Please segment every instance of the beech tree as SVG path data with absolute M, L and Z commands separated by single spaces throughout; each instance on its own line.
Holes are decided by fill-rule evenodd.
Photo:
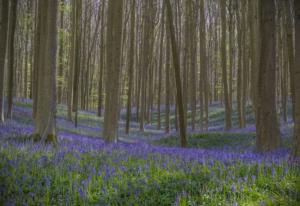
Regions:
M 128 73 L 129 84 L 128 89 L 127 111 L 126 122 L 126 131 L 127 135 L 129 133 L 130 125 L 131 114 L 132 100 L 132 92 L 133 84 L 134 58 L 134 52 L 135 44 L 134 46 L 135 36 L 135 7 L 136 5 L 135 0 L 132 0 L 131 3 L 132 4 L 131 9 L 131 17 L 130 31 L 131 31 L 129 51 L 129 63 L 128 68 L 129 66 Z
M 7 43 L 8 23 L 8 17 L 9 5 L 9 1 L 5 0 L 1 0 L 0 2 L 1 6 L 1 13 L 0 32 L 0 123 L 3 122 L 4 122 L 4 87 L 5 67 L 6 47 Z
M 108 12 L 107 16 L 108 18 L 106 36 L 107 53 L 106 58 L 106 85 L 105 90 L 106 94 L 105 101 L 105 108 L 104 121 L 103 136 L 107 142 L 112 142 L 116 141 L 117 137 L 118 124 L 119 110 L 119 94 L 120 86 L 119 88 L 120 72 L 121 44 L 122 36 L 122 28 L 123 6 L 123 1 L 108 1 Z
M 225 127 L 226 129 L 230 129 L 232 127 L 231 116 L 231 108 L 228 91 L 227 71 L 226 50 L 226 0 L 221 0 L 221 8 L 222 34 L 221 46 L 222 58 L 222 77 L 224 94 L 225 106 Z
M 295 91 L 294 96 L 295 94 L 295 100 L 294 105 L 295 103 L 294 110 L 295 108 L 294 115 L 295 119 L 294 130 L 294 147 L 293 152 L 294 150 L 294 155 L 299 157 L 300 155 L 300 80 L 299 82 L 300 76 L 300 2 L 298 1 L 294 1 L 295 15 L 295 52 L 296 50 L 295 59 L 295 65 L 293 75 L 291 78 L 294 78 L 294 87 Z
M 36 127 L 35 132 L 35 140 L 40 140 L 44 142 L 57 142 L 56 131 L 55 117 L 56 109 L 56 59 L 57 37 L 57 15 L 58 5 L 57 0 L 45 0 L 38 2 L 38 9 L 40 14 L 39 19 L 41 23 L 40 28 L 40 39 L 38 43 L 39 49 L 38 74 L 37 102 L 37 110 L 35 122 Z
M 256 104 L 257 108 L 256 123 L 256 133 L 257 135 L 256 144 L 258 151 L 269 151 L 278 148 L 280 143 L 279 132 L 279 128 L 277 120 L 276 105 L 276 95 L 275 91 L 276 87 L 275 82 L 276 82 L 275 65 L 275 0 L 266 0 L 260 2 L 260 14 L 261 18 L 260 22 L 261 38 L 260 64 L 258 73 L 257 90 L 257 99 Z
M 8 90 L 7 101 L 8 99 L 7 115 L 6 113 L 7 118 L 11 119 L 12 117 L 13 97 L 13 93 L 15 85 L 14 85 L 15 65 L 15 34 L 17 18 L 17 9 L 18 1 L 16 0 L 12 0 L 10 4 L 9 23 L 8 45 L 8 52 L 9 50 L 8 57 L 8 87 L 7 85 Z
M 181 145 L 182 147 L 186 147 L 187 146 L 186 127 L 185 117 L 183 101 L 182 94 L 182 90 L 180 74 L 180 68 L 179 57 L 177 52 L 177 48 L 175 35 L 175 31 L 173 23 L 173 19 L 172 8 L 169 0 L 164 0 L 166 1 L 166 5 L 168 21 L 169 30 L 171 42 L 172 49 L 173 63 L 175 76 L 177 97 L 177 103 L 179 112 L 180 132 Z

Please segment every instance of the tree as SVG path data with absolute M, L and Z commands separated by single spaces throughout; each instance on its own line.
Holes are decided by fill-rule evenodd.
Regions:
M 159 55 L 158 74 L 158 93 L 157 112 L 157 129 L 161 130 L 161 100 L 162 82 L 162 77 L 163 59 L 163 47 L 164 37 L 165 29 L 164 31 L 165 21 L 165 2 L 163 2 L 162 12 L 161 17 L 161 24 L 160 43 L 159 47 L 160 47 L 159 51 Z
M 294 84 L 295 94 L 294 92 L 295 98 L 295 104 L 294 109 L 295 107 L 294 115 L 295 119 L 294 132 L 294 152 L 293 152 L 295 156 L 299 157 L 300 155 L 300 80 L 299 82 L 300 76 L 300 2 L 298 1 L 294 1 L 295 15 L 295 52 L 296 50 L 295 57 L 295 64 L 293 77 L 291 76 L 292 79 L 294 76 Z
M 8 52 L 9 50 L 8 59 L 8 89 L 7 102 L 8 100 L 7 115 L 6 113 L 7 118 L 11 119 L 12 117 L 13 96 L 14 87 L 14 83 L 15 67 L 14 69 L 15 63 L 14 55 L 15 51 L 15 31 L 17 19 L 17 9 L 18 1 L 16 0 L 12 0 L 10 6 L 9 26 L 9 33 Z
M 63 93 L 63 81 L 64 63 L 64 32 L 63 34 L 64 28 L 64 16 L 65 4 L 65 0 L 60 0 L 60 28 L 59 43 L 59 47 L 58 56 L 59 60 L 58 67 L 58 90 L 57 95 L 58 99 L 58 103 L 62 103 Z
M 101 12 L 101 25 L 100 44 L 100 53 L 99 70 L 98 95 L 98 116 L 101 117 L 102 115 L 102 111 L 103 93 L 103 76 L 105 66 L 104 61 L 105 63 L 105 48 L 104 44 L 105 44 L 104 38 L 105 30 L 105 20 L 104 16 L 105 6 L 105 2 L 104 0 L 102 1 Z
M 254 110 L 254 114 L 255 113 L 256 103 L 256 97 L 257 77 L 257 72 L 259 65 L 258 60 L 259 62 L 259 44 L 258 19 L 257 4 L 257 0 L 253 1 L 254 0 L 249 0 L 248 2 L 249 6 L 250 20 L 249 18 L 250 30 L 250 40 L 251 44 L 250 47 L 251 55 L 250 53 L 251 59 L 251 92 L 252 102 Z
M 177 105 L 178 105 L 180 129 L 181 145 L 182 147 L 186 147 L 187 145 L 186 125 L 184 108 L 182 94 L 182 88 L 180 76 L 180 65 L 176 42 L 174 25 L 173 24 L 173 17 L 171 5 L 169 0 L 166 0 L 167 13 L 169 30 L 170 35 L 171 39 L 172 54 L 173 58 L 173 62 L 175 77 L 177 97 Z
M 56 105 L 56 66 L 57 32 L 57 15 L 58 5 L 57 0 L 45 0 L 43 1 L 39 1 L 38 9 L 40 10 L 40 14 L 39 18 L 41 23 L 40 32 L 41 37 L 38 45 L 40 54 L 39 55 L 39 62 L 38 83 L 39 87 L 37 89 L 37 109 L 35 125 L 35 140 L 40 140 L 44 142 L 57 142 L 56 131 L 55 119 Z
M 223 92 L 225 104 L 225 127 L 226 129 L 230 129 L 232 127 L 231 116 L 231 107 L 228 92 L 227 72 L 226 51 L 226 0 L 221 0 L 221 24 L 222 34 L 221 45 L 221 49 L 222 55 L 221 53 L 222 65 L 222 74 L 223 88 Z
M 146 114 L 147 100 L 147 87 L 149 80 L 150 60 L 151 55 L 150 54 L 152 50 L 151 50 L 154 26 L 153 22 L 153 18 L 154 18 L 152 14 L 153 6 L 153 0 L 147 0 L 142 2 L 143 6 L 143 34 L 142 57 L 141 55 L 142 61 L 142 71 L 141 78 L 142 76 L 141 87 L 141 99 L 140 130 L 144 132 L 144 122 Z
M 171 95 L 170 78 L 171 74 L 170 69 L 170 36 L 169 31 L 166 36 L 166 54 L 165 73 L 165 89 L 166 93 L 165 98 L 165 132 L 168 134 L 170 131 L 170 101 Z M 167 22 L 167 25 L 171 23 L 169 22 Z
M 202 95 L 200 96 L 204 97 L 204 101 L 205 119 L 204 118 L 205 125 L 205 129 L 208 130 L 208 83 L 207 64 L 206 58 L 207 60 L 206 43 L 206 26 L 205 22 L 206 22 L 204 10 L 204 0 L 200 0 L 200 57 L 201 63 L 200 61 L 201 75 L 201 85 L 202 85 L 201 89 Z
M 290 86 L 292 102 L 293 111 L 293 118 L 295 118 L 294 113 L 295 115 L 295 88 L 294 77 L 294 71 L 295 65 L 294 67 L 295 62 L 294 51 L 294 43 L 293 38 L 294 40 L 293 29 L 292 16 L 293 16 L 291 7 L 292 5 L 291 0 L 286 0 L 285 2 L 284 0 L 285 6 L 285 12 L 287 16 L 287 22 L 286 27 L 287 37 L 286 42 L 287 40 L 288 54 L 289 67 L 290 81 Z
M 120 88 L 119 84 L 120 76 L 120 66 L 121 50 L 122 28 L 123 2 L 124 1 L 108 1 L 108 9 L 107 14 L 108 20 L 107 24 L 106 39 L 107 50 L 106 59 L 106 69 L 105 106 L 104 122 L 103 135 L 107 142 L 112 142 L 116 141 L 117 137 L 118 124 L 119 110 L 119 92 Z
M 68 106 L 67 113 L 67 117 L 70 122 L 72 119 L 73 99 L 73 85 L 74 69 L 75 49 L 76 29 L 76 9 L 75 0 L 71 0 L 71 14 L 70 19 L 71 23 L 71 33 L 70 42 L 69 61 L 69 66 L 68 77 L 69 75 L 67 86 L 68 89 L 67 94 L 67 108 Z
M 7 43 L 8 23 L 8 17 L 9 1 L 5 0 L 1 0 L 0 2 L 1 6 L 1 13 L 0 32 L 0 123 L 3 122 L 4 122 L 4 85 L 5 67 L 5 63 L 6 49 Z
M 134 63 L 134 55 L 135 49 L 134 51 L 135 29 L 135 0 L 132 0 L 131 13 L 130 37 L 129 59 L 129 63 L 128 68 L 129 66 L 128 74 L 129 78 L 128 93 L 127 107 L 126 126 L 126 134 L 129 134 L 130 125 L 131 113 L 131 105 L 133 85 L 133 81 Z
M 276 95 L 275 91 L 276 87 L 275 62 L 275 0 L 265 0 L 260 2 L 261 20 L 260 19 L 261 40 L 260 63 L 258 74 L 257 87 L 257 100 L 256 104 L 257 108 L 256 125 L 256 144 L 258 151 L 269 151 L 277 148 L 280 143 L 278 121 L 277 123 L 276 102 Z
M 76 0 L 76 3 L 74 3 L 75 8 L 75 33 L 74 46 L 75 50 L 73 56 L 74 54 L 73 64 L 74 68 L 73 85 L 73 89 L 72 111 L 75 112 L 75 127 L 77 127 L 78 121 L 78 105 L 79 93 L 78 89 L 79 85 L 79 80 L 81 61 L 81 43 L 82 25 L 81 21 L 82 13 L 82 0 Z

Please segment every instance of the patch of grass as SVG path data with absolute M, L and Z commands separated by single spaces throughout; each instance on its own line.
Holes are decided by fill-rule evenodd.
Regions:
M 215 149 L 223 149 L 238 150 L 242 150 L 246 148 L 251 148 L 254 146 L 255 142 L 255 134 L 249 133 L 245 134 L 237 133 L 204 133 L 200 134 L 196 134 L 189 136 L 188 141 L 188 147 L 192 148 Z M 161 139 L 153 142 L 153 143 L 157 145 L 170 146 L 180 146 L 180 140 L 178 137 L 170 136 L 171 137 Z

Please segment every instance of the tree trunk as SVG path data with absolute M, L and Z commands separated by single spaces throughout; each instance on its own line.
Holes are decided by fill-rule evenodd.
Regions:
M 102 111 L 103 93 L 103 80 L 105 64 L 105 48 L 104 44 L 105 44 L 104 38 L 105 30 L 105 20 L 104 16 L 105 10 L 105 1 L 102 2 L 101 13 L 101 24 L 100 49 L 99 75 L 98 95 L 98 116 L 101 117 L 102 115 Z
M 57 29 L 56 25 L 57 21 L 57 6 L 58 8 L 57 0 L 45 0 L 40 2 L 39 8 L 42 15 L 40 16 L 41 28 L 41 38 L 39 44 L 39 51 L 41 51 L 39 55 L 40 59 L 39 64 L 38 88 L 37 95 L 38 100 L 37 103 L 36 128 L 36 137 L 44 142 L 57 142 L 56 133 L 55 119 L 56 105 L 56 79 L 55 81 L 56 73 L 56 61 Z
M 129 134 L 130 125 L 131 115 L 131 110 L 132 102 L 131 104 L 132 99 L 133 81 L 134 75 L 133 77 L 134 71 L 134 55 L 135 49 L 134 51 L 135 45 L 134 43 L 135 39 L 135 0 L 132 0 L 131 11 L 131 19 L 130 37 L 129 56 L 129 63 L 128 68 L 129 66 L 128 73 L 129 84 L 128 87 L 127 107 L 126 124 L 126 134 Z
M 294 0 L 295 14 L 295 52 L 296 50 L 295 59 L 294 76 L 295 99 L 295 113 L 294 138 L 294 148 L 293 150 L 294 156 L 300 157 L 300 80 L 299 82 L 300 76 L 300 2 L 296 0 L 295 2 Z
M 165 22 L 165 2 L 163 2 L 163 5 L 161 19 L 161 26 L 160 43 L 159 57 L 158 74 L 158 93 L 157 114 L 157 129 L 161 130 L 161 99 L 162 83 L 162 79 L 163 61 L 163 47 L 165 28 L 164 30 Z
M 170 100 L 171 96 L 170 79 L 170 42 L 170 37 L 169 33 L 167 33 L 166 38 L 166 55 L 165 72 L 166 72 L 165 75 L 166 79 L 165 80 L 165 87 L 166 92 L 165 101 L 165 132 L 168 134 L 170 131 Z M 167 26 L 169 23 L 171 22 L 167 22 Z
M 73 90 L 74 70 L 74 66 L 75 52 L 76 28 L 76 4 L 75 0 L 71 0 L 71 30 L 70 45 L 71 43 L 69 54 L 69 65 L 70 63 L 68 74 L 69 78 L 68 79 L 68 83 L 67 102 L 67 108 L 68 106 L 67 113 L 67 117 L 69 121 L 72 121 L 73 100 Z
M 82 0 L 77 0 L 75 5 L 76 7 L 76 12 L 75 10 L 76 15 L 75 24 L 75 33 L 76 31 L 75 38 L 75 45 L 74 64 L 73 63 L 74 68 L 73 87 L 73 97 L 72 104 L 73 108 L 72 109 L 74 113 L 75 111 L 75 127 L 77 127 L 78 123 L 78 111 L 79 91 L 78 92 L 79 85 L 79 78 L 81 62 L 81 34 L 82 26 L 81 22 L 82 12 Z
M 105 91 L 106 95 L 105 100 L 105 112 L 104 119 L 103 136 L 107 142 L 113 142 L 117 140 L 118 125 L 119 109 L 119 95 L 120 85 L 119 87 L 120 73 L 121 46 L 122 34 L 122 29 L 123 1 L 108 1 L 108 9 L 107 14 L 108 18 L 106 36 L 107 53 L 106 56 L 106 86 Z
M 288 56 L 289 66 L 290 82 L 290 86 L 292 102 L 293 112 L 293 118 L 295 121 L 295 90 L 294 75 L 294 71 L 295 65 L 294 67 L 295 62 L 294 45 L 293 25 L 292 18 L 293 14 L 292 13 L 292 5 L 291 0 L 286 0 L 285 3 L 285 11 L 287 18 L 286 30 L 287 34 L 287 38 Z
M 275 86 L 276 79 L 275 72 L 276 74 L 275 61 L 275 0 L 265 0 L 260 3 L 261 5 L 261 35 L 262 41 L 260 57 L 260 65 L 258 73 L 257 98 L 257 110 L 256 131 L 257 135 L 256 144 L 258 151 L 269 151 L 278 148 L 280 143 L 279 132 L 279 128 L 277 120 L 276 105 L 276 92 L 275 94 L 276 84 Z
M 1 15 L 0 34 L 0 123 L 3 122 L 4 122 L 4 85 L 5 67 L 5 62 L 7 43 L 8 23 L 8 15 L 9 5 L 9 1 L 5 0 L 1 0 L 0 2 L 1 6 Z
M 209 98 L 208 94 L 209 90 L 207 69 L 208 69 L 207 64 L 206 39 L 206 26 L 205 22 L 206 22 L 204 10 L 204 0 L 200 0 L 200 54 L 201 74 L 202 80 L 201 78 L 202 84 L 202 90 L 203 96 L 202 94 L 203 99 L 204 113 L 203 111 L 204 117 L 204 127 L 207 132 L 208 129 L 208 104 Z
M 232 126 L 231 115 L 231 109 L 228 92 L 227 72 L 226 53 L 226 0 L 221 0 L 221 24 L 222 32 L 221 49 L 222 55 L 221 53 L 222 67 L 222 73 L 223 89 L 225 105 L 225 127 L 228 131 L 229 128 L 230 130 Z
M 169 34 L 170 32 L 172 50 L 173 62 L 174 69 L 176 82 L 177 102 L 179 114 L 180 129 L 181 145 L 183 147 L 187 147 L 187 146 L 186 123 L 185 118 L 184 108 L 182 95 L 182 91 L 180 75 L 180 64 L 179 57 L 177 52 L 177 48 L 175 35 L 175 31 L 173 23 L 173 18 L 171 5 L 169 0 L 166 0 L 166 4 L 168 17 L 169 27 Z
M 9 50 L 8 61 L 8 95 L 7 99 L 8 103 L 7 114 L 6 113 L 7 118 L 11 119 L 12 117 L 13 95 L 14 87 L 14 83 L 15 67 L 14 69 L 15 63 L 14 55 L 15 51 L 15 32 L 17 17 L 17 7 L 18 1 L 16 0 L 12 0 L 11 3 L 10 11 L 9 24 L 9 39 L 8 46 Z
M 58 98 L 58 103 L 62 103 L 63 93 L 63 79 L 64 57 L 64 40 L 63 33 L 62 33 L 64 30 L 64 7 L 65 3 L 63 2 L 66 0 L 61 0 L 60 2 L 60 6 L 63 8 L 60 8 L 60 26 L 59 45 L 59 51 L 58 55 L 59 61 L 58 66 L 59 64 L 58 71 L 58 92 L 57 96 Z

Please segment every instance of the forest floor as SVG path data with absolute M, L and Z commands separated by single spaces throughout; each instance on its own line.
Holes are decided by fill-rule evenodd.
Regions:
M 189 128 L 188 150 L 179 148 L 179 139 L 173 126 L 170 134 L 165 134 L 164 130 L 158 130 L 155 123 L 145 125 L 145 131 L 140 133 L 138 122 L 132 121 L 130 135 L 125 135 L 125 111 L 121 111 L 119 133 L 119 144 L 106 144 L 101 137 L 102 131 L 103 118 L 98 118 L 95 112 L 80 111 L 78 117 L 78 127 L 66 119 L 66 106 L 58 105 L 57 121 L 59 144 L 55 146 L 36 144 L 29 139 L 34 130 L 32 115 L 32 105 L 30 101 L 16 102 L 14 109 L 13 119 L 0 125 L 0 205 L 78 205 L 292 205 L 300 205 L 300 170 L 298 162 L 290 159 L 289 152 L 292 134 L 292 120 L 282 125 L 281 129 L 282 143 L 282 148 L 272 153 L 264 154 L 255 153 L 255 133 L 254 118 L 251 112 L 251 108 L 247 108 L 247 127 L 243 129 L 237 129 L 237 114 L 234 112 L 233 121 L 235 128 L 229 131 L 224 131 L 224 110 L 218 103 L 210 106 L 209 114 L 210 126 L 208 131 L 204 133 L 198 130 L 193 131 Z M 156 123 L 156 116 L 154 112 L 151 119 Z M 174 125 L 175 117 L 171 115 L 171 124 Z

